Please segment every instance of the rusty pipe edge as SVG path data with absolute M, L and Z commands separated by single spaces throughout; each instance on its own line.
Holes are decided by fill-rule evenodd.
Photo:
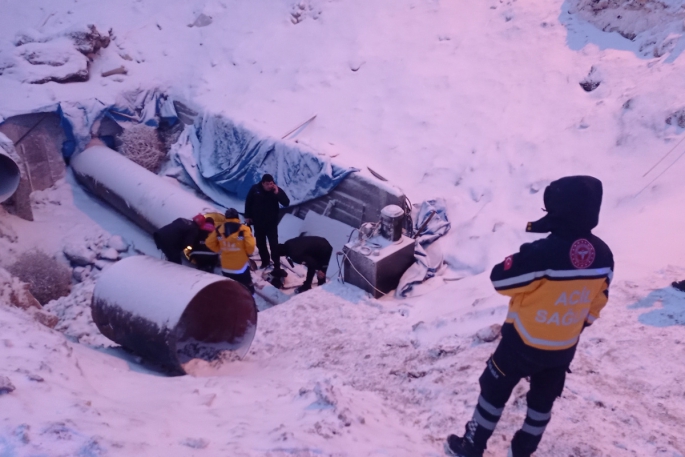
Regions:
M 91 308 L 93 320 L 103 335 L 146 359 L 175 373 L 200 374 L 204 371 L 217 369 L 226 362 L 244 357 L 248 351 L 256 332 L 257 310 L 254 298 L 242 284 L 232 280 L 146 256 L 127 257 L 104 270 L 96 282 Z
M 0 138 L 0 203 L 4 202 L 14 194 L 19 185 L 21 176 L 20 169 L 16 161 L 11 157 L 9 153 L 4 150 L 2 146 L 2 138 Z
M 78 181 L 95 195 L 101 198 L 142 228 L 150 233 L 172 222 L 179 217 L 189 218 L 199 213 L 219 212 L 210 202 L 197 197 L 179 185 L 153 173 L 106 146 L 95 144 L 73 157 L 70 164 Z

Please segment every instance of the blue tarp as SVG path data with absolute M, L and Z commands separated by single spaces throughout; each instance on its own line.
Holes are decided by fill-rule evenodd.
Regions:
M 297 145 L 259 135 L 238 124 L 220 115 L 206 114 L 197 118 L 194 126 L 188 128 L 186 140 L 192 145 L 192 158 L 188 155 L 189 149 L 178 148 L 174 151 L 176 162 L 184 168 L 186 175 L 192 178 L 194 184 L 217 203 L 222 204 L 221 192 L 228 193 L 244 200 L 252 184 L 258 183 L 265 172 L 273 175 L 276 183 L 286 191 L 292 204 L 298 204 L 325 195 L 331 191 L 348 175 L 355 170 L 334 165 L 328 160 L 323 160 L 313 152 L 302 148 Z
M 244 199 L 250 187 L 259 181 L 263 173 L 272 173 L 277 184 L 287 191 L 292 204 L 298 204 L 328 194 L 348 175 L 355 170 L 334 165 L 328 160 L 323 160 L 314 152 L 293 144 L 261 135 L 220 115 L 199 114 L 194 126 L 187 126 L 178 144 L 172 148 L 171 158 L 177 169 L 166 169 L 168 174 L 198 189 L 217 203 L 224 206 L 235 206 L 235 198 Z M 133 123 L 157 127 L 162 119 L 170 125 L 179 122 L 173 99 L 158 90 L 139 89 L 119 95 L 115 101 L 108 103 L 95 99 L 77 102 L 63 102 L 33 110 L 33 112 L 54 112 L 59 113 L 66 137 L 63 147 L 63 155 L 67 160 L 76 152 L 83 150 L 91 138 L 91 132 L 96 122 L 107 116 L 122 125 Z

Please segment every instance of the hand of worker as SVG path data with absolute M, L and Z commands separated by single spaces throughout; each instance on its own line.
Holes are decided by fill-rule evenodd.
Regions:
M 242 230 L 240 231 L 239 231 L 238 235 L 238 239 L 242 240 L 243 238 L 244 240 L 244 231 Z

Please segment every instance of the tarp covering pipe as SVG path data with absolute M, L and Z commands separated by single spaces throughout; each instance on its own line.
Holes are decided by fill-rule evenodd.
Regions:
M 256 332 L 257 314 L 254 298 L 242 284 L 232 280 L 146 256 L 134 256 L 126 258 L 103 270 L 95 286 L 91 309 L 93 320 L 103 335 L 146 359 L 175 373 L 202 374 L 211 373 L 225 362 L 244 357 L 248 351 Z

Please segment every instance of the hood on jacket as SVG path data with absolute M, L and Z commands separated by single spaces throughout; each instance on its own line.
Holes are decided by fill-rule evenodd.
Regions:
M 591 176 L 569 176 L 551 182 L 544 191 L 544 203 L 547 214 L 537 221 L 528 223 L 526 231 L 536 233 L 558 232 L 583 233 L 591 231 L 598 223 L 603 190 L 601 181 Z
M 223 235 L 227 237 L 232 234 L 240 230 L 242 226 L 238 218 L 230 218 L 232 219 L 227 219 L 223 225 Z

